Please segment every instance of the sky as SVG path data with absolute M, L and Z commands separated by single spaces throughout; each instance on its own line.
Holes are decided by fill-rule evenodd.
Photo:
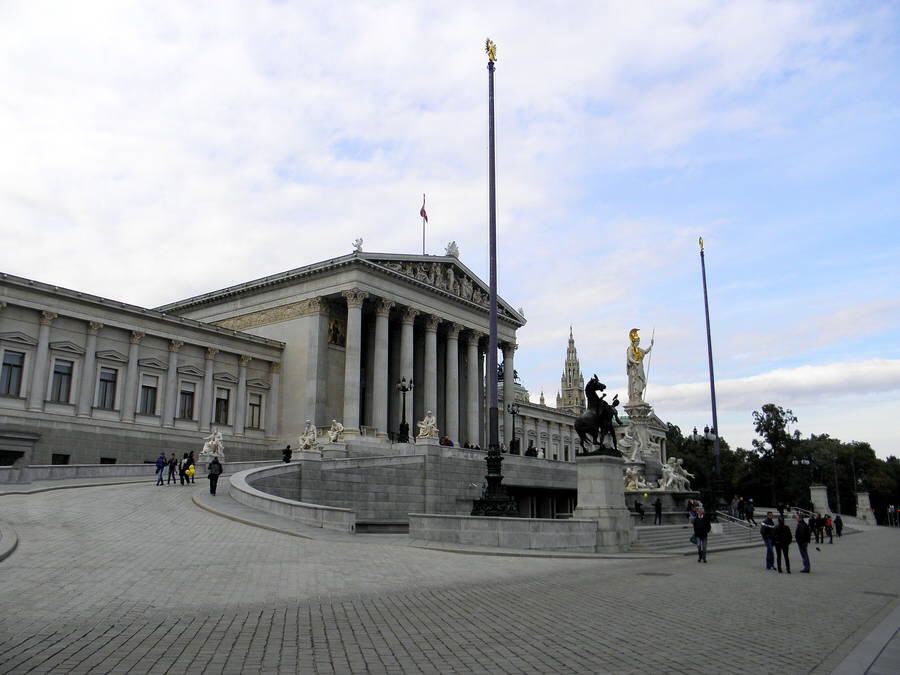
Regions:
M 769 401 L 794 410 L 799 431 L 870 442 L 881 457 L 900 453 L 900 226 L 900 53 L 900 6 L 892 3 L 734 2 L 437 3 L 135 2 L 48 3 L 0 0 L 0 236 L 0 268 L 6 272 L 149 307 L 350 252 L 357 236 L 370 252 L 421 252 L 420 198 L 427 193 L 427 253 L 438 254 L 454 239 L 468 268 L 487 279 L 487 84 L 485 36 L 497 42 L 496 93 L 499 287 L 503 298 L 526 313 L 515 364 L 533 398 L 555 401 L 571 325 L 585 377 L 595 373 L 624 398 L 627 331 L 639 327 L 645 344 L 655 335 L 646 395 L 660 417 L 686 430 L 712 423 L 698 238 L 705 240 L 720 433 L 734 446 L 750 447 L 753 411 Z

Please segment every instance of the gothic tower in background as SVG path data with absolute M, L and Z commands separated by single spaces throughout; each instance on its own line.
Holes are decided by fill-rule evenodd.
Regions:
M 557 409 L 576 414 L 580 414 L 585 410 L 586 404 L 584 389 L 584 382 L 580 367 L 571 326 L 564 371 L 561 380 L 561 393 L 557 397 Z

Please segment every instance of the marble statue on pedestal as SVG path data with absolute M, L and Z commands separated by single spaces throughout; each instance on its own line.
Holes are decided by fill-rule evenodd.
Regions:
M 670 457 L 666 463 L 662 465 L 662 476 L 659 480 L 658 484 L 660 489 L 675 489 L 673 487 L 676 483 L 675 460 L 674 458 Z
M 625 490 L 637 490 L 646 489 L 649 487 L 637 467 L 632 466 L 625 469 Z
M 643 362 L 644 357 L 650 354 L 654 343 L 652 339 L 650 346 L 645 351 L 639 347 L 640 341 L 638 334 L 639 329 L 633 328 L 629 334 L 630 344 L 626 351 L 626 367 L 628 379 L 629 404 L 639 403 L 643 401 L 643 397 L 647 382 Z
M 417 438 L 431 438 L 435 439 L 439 438 L 439 434 L 435 417 L 431 410 L 427 411 L 425 417 L 418 424 L 419 433 L 417 434 Z
M 629 455 L 629 462 L 635 462 L 641 461 L 643 456 L 640 436 L 633 433 L 631 429 L 626 429 L 624 433 L 623 439 L 619 441 L 619 446 L 623 455 Z
M 209 456 L 218 458 L 220 462 L 224 463 L 225 459 L 224 450 L 224 445 L 221 432 L 217 429 L 203 439 L 207 442 L 205 442 L 203 448 L 200 453 L 201 456 Z
M 318 433 L 316 427 L 312 424 L 310 420 L 306 420 L 304 431 L 300 435 L 298 440 L 299 446 L 301 450 L 317 450 L 318 442 Z
M 691 486 L 689 479 L 694 478 L 694 475 L 688 472 L 683 465 L 683 459 L 679 458 L 676 463 L 675 469 L 680 485 L 681 491 L 689 491 Z
M 327 431 L 329 442 L 334 443 L 343 442 L 344 438 L 343 437 L 344 428 L 342 424 L 333 419 L 330 427 Z

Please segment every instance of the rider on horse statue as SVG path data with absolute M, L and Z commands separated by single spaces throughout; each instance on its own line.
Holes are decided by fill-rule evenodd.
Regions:
M 607 386 L 600 382 L 598 377 L 595 373 L 584 388 L 588 404 L 588 410 L 575 421 L 575 429 L 579 436 L 582 454 L 605 454 L 620 455 L 617 448 L 617 442 L 613 426 L 613 419 L 621 425 L 616 408 L 619 402 L 617 394 L 611 404 L 605 401 L 606 392 L 599 396 L 597 392 L 603 392 Z M 595 450 L 591 453 L 586 450 L 584 445 L 587 435 L 592 438 L 594 446 L 600 446 L 600 450 Z M 603 447 L 603 439 L 608 434 L 611 438 L 614 452 L 610 452 Z

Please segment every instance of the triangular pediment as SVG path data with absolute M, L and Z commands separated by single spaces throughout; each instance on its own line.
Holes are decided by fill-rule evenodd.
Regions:
M 37 340 L 26 334 L 16 331 L 6 332 L 0 333 L 0 341 L 11 343 L 24 346 L 34 346 L 37 344 Z
M 144 359 L 139 359 L 138 363 L 140 367 L 145 368 L 161 370 L 167 370 L 167 364 L 155 358 L 146 358 Z
M 63 352 L 75 355 L 82 355 L 86 352 L 83 348 L 71 341 L 59 341 L 55 342 L 51 342 L 49 346 L 51 350 Z
M 490 291 L 489 286 L 468 269 L 455 256 L 417 256 L 413 257 L 395 256 L 385 256 L 362 254 L 361 257 L 368 262 L 406 278 L 486 309 L 489 308 Z M 525 323 L 524 315 L 514 309 L 500 298 L 498 310 L 502 316 L 521 325 Z
M 256 388 L 265 389 L 269 389 L 270 385 L 267 381 L 260 379 L 251 379 L 247 381 L 247 386 Z
M 177 368 L 178 374 L 182 375 L 186 375 L 198 377 L 204 377 L 204 371 L 192 365 L 185 365 Z
M 214 380 L 218 382 L 223 382 L 233 384 L 238 384 L 238 378 L 231 374 L 227 372 L 219 372 L 214 374 Z
M 128 358 L 123 354 L 114 350 L 102 350 L 96 352 L 96 358 L 100 360 L 112 361 L 120 363 L 128 363 Z

